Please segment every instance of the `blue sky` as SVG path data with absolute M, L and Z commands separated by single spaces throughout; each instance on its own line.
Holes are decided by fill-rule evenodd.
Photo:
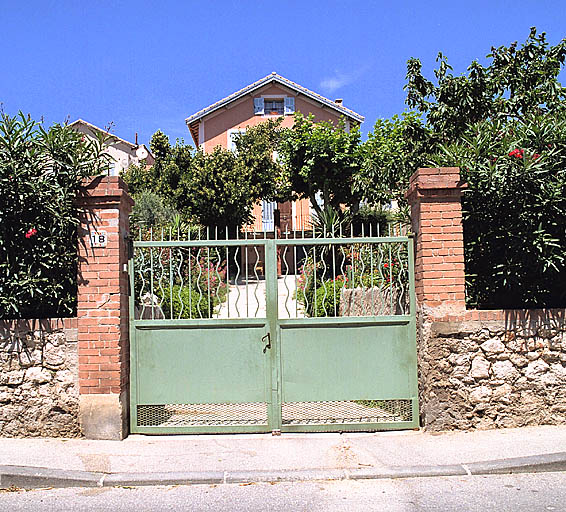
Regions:
M 29 0 L 23 2 L 0 0 L 0 46 L 3 50 L 1 62 L 0 101 L 9 115 L 21 110 L 49 124 L 79 117 L 102 127 L 112 122 L 114 134 L 132 141 L 137 130 L 140 142 L 146 142 L 158 128 L 171 137 L 191 140 L 183 119 L 201 108 L 274 71 L 328 97 L 344 99 L 344 104 L 367 117 L 362 130 L 365 135 L 378 117 L 389 117 L 404 110 L 406 61 L 411 56 L 420 58 L 430 78 L 438 50 L 447 55 L 456 72 L 462 72 L 473 59 L 483 59 L 492 46 L 506 45 L 515 40 L 524 41 L 532 25 L 546 32 L 553 45 L 566 35 L 566 0 L 417 1 L 296 0 L 267 2 L 248 0 L 121 1 Z

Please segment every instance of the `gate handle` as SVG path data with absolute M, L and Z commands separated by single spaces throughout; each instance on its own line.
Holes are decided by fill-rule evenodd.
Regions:
M 267 343 L 264 347 L 263 349 L 263 353 L 265 354 L 267 350 L 271 348 L 271 344 L 270 333 L 267 333 L 266 335 L 261 338 L 262 343 L 267 337 Z

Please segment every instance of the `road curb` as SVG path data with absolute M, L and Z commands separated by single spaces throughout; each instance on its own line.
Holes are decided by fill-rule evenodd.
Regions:
M 130 486 L 181 485 L 274 482 L 295 482 L 299 481 L 389 479 L 449 476 L 474 476 L 496 474 L 529 473 L 566 471 L 566 452 L 479 462 L 465 464 L 441 465 L 427 465 L 381 468 L 325 469 L 290 470 L 271 470 L 179 472 L 145 473 L 106 473 L 19 466 L 0 466 L 0 488 L 16 487 L 23 488 L 56 487 L 105 487 Z

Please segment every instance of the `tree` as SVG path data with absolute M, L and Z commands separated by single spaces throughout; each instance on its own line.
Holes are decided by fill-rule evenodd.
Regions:
M 536 114 L 564 109 L 566 90 L 557 80 L 566 58 L 566 38 L 555 46 L 549 46 L 545 33 L 538 34 L 534 26 L 525 43 L 519 48 L 516 41 L 508 47 L 492 48 L 487 57 L 491 62 L 486 67 L 473 60 L 466 73 L 455 77 L 451 72 L 452 68 L 443 54 L 439 53 L 437 59 L 439 66 L 434 72 L 437 81 L 436 85 L 423 76 L 421 62 L 413 57 L 407 64 L 407 105 L 426 115 L 427 123 L 437 140 L 444 143 L 456 139 L 472 124 L 487 119 L 522 118 L 530 113 Z
M 427 161 L 427 146 L 430 136 L 428 130 L 423 124 L 421 116 L 414 112 L 404 112 L 401 117 L 396 115 L 389 119 L 377 119 L 373 131 L 368 134 L 368 140 L 361 144 L 362 158 L 362 164 L 358 172 L 354 174 L 354 188 L 366 203 L 375 205 L 388 204 L 391 200 L 404 201 L 403 195 L 408 185 L 408 180 L 418 167 L 425 165 Z
M 278 155 L 285 132 L 281 127 L 282 118 L 275 120 L 268 120 L 255 126 L 248 127 L 245 132 L 236 133 L 234 140 L 236 148 L 236 164 L 240 172 L 247 176 L 252 203 L 262 199 L 282 202 L 289 199 L 291 195 L 289 180 L 280 162 Z
M 236 164 L 237 157 L 233 152 L 217 147 L 210 155 L 198 150 L 191 161 L 190 173 L 183 174 L 182 185 L 187 195 L 184 207 L 191 217 L 204 226 L 211 227 L 238 227 L 250 221 L 251 210 L 253 203 L 253 198 L 249 188 L 249 176 L 240 172 L 240 168 Z
M 360 194 L 354 191 L 354 177 L 361 167 L 360 133 L 357 127 L 347 131 L 342 120 L 337 127 L 328 122 L 315 123 L 312 115 L 305 117 L 299 113 L 295 113 L 293 128 L 287 129 L 281 141 L 279 155 L 289 183 L 288 187 L 296 196 L 310 199 L 311 204 L 319 216 L 327 206 L 338 212 L 341 204 L 351 205 L 355 211 L 359 204 Z M 318 205 L 317 194 L 321 194 L 323 206 Z

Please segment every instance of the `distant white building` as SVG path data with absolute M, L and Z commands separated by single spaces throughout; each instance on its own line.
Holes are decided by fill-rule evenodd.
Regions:
M 110 162 L 109 175 L 114 176 L 119 175 L 121 171 L 126 169 L 133 164 L 138 164 L 145 159 L 147 166 L 152 166 L 155 160 L 149 149 L 143 144 L 132 143 L 107 132 L 107 131 L 81 119 L 79 119 L 68 125 L 75 130 L 95 139 L 97 131 L 110 137 L 105 152 L 112 157 L 112 161 Z

